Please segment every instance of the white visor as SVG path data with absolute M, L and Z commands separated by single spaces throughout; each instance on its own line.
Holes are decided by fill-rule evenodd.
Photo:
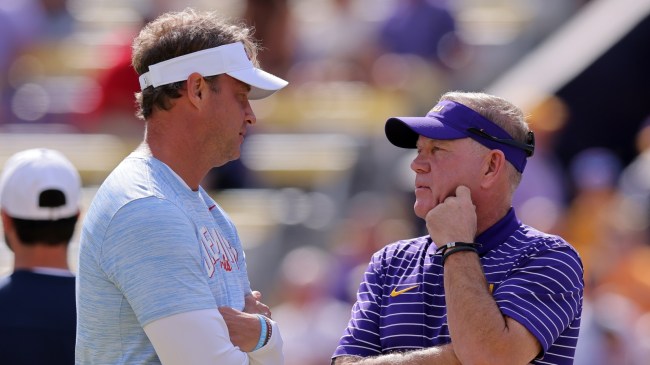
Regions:
M 210 76 L 222 74 L 226 74 L 251 86 L 251 91 L 248 98 L 254 100 L 266 98 L 289 83 L 282 79 L 255 67 L 248 57 L 242 43 L 238 42 L 190 53 L 149 66 L 149 71 L 139 76 L 141 91 L 150 86 L 156 87 L 180 81 L 185 81 L 192 73 L 196 72 L 204 76 Z

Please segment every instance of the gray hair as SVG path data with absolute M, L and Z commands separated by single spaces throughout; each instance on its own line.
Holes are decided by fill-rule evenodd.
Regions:
M 525 115 L 521 109 L 510 102 L 500 97 L 484 93 L 474 92 L 451 91 L 444 94 L 440 99 L 440 101 L 446 100 L 458 102 L 468 107 L 505 130 L 516 141 L 523 143 L 527 143 L 527 136 L 530 129 L 525 119 Z M 518 171 L 508 162 L 510 179 L 512 186 L 512 193 L 521 182 L 522 174 Z

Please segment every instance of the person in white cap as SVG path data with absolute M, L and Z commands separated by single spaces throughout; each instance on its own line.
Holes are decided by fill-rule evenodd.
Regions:
M 242 244 L 233 223 L 219 205 L 199 185 L 210 169 L 238 158 L 248 127 L 257 122 L 249 100 L 263 98 L 286 86 L 287 82 L 258 68 L 256 58 L 257 50 L 248 27 L 223 21 L 216 13 L 188 10 L 165 13 L 144 27 L 133 43 L 132 64 L 139 75 L 142 91 L 136 94 L 139 116 L 145 120 L 144 142 L 109 175 L 97 192 L 86 215 L 81 235 L 78 280 L 78 321 L 76 364 L 283 364 L 282 338 L 267 306 L 260 302 L 261 293 L 251 291 Z
M 69 269 L 67 259 L 69 243 L 74 233 L 80 210 L 81 181 L 78 172 L 70 161 L 58 151 L 47 149 L 31 149 L 17 153 L 9 158 L 4 166 L 0 180 L 0 206 L 5 242 L 14 254 L 13 272 L 10 276 L 0 279 L 0 362 L 4 364 L 71 364 L 74 360 L 76 320 L 75 297 L 75 277 Z

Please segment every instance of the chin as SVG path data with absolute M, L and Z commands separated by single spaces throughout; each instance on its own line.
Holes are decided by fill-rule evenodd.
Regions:
M 232 151 L 228 156 L 227 160 L 228 162 L 236 160 L 240 158 L 241 156 L 241 150 L 239 149 Z
M 434 207 L 429 207 L 428 205 L 420 204 L 416 201 L 413 208 L 414 212 L 416 216 L 424 220 L 427 214 Z

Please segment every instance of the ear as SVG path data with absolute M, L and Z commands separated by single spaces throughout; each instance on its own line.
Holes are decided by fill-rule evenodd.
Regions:
M 506 165 L 507 161 L 503 152 L 499 150 L 491 150 L 485 157 L 483 162 L 482 167 L 481 187 L 488 188 L 494 185 L 500 179 L 502 175 L 506 173 Z
M 200 109 L 208 86 L 206 81 L 201 74 L 195 72 L 190 74 L 187 80 L 186 84 L 187 96 L 191 104 Z
M 0 212 L 4 232 L 8 233 L 9 232 L 13 231 L 13 221 L 11 217 L 6 213 L 4 209 L 3 208 Z
M 13 253 L 14 249 L 12 246 L 13 237 L 15 236 L 15 231 L 12 218 L 6 213 L 4 209 L 0 211 L 3 228 L 5 237 L 5 242 L 8 247 Z

